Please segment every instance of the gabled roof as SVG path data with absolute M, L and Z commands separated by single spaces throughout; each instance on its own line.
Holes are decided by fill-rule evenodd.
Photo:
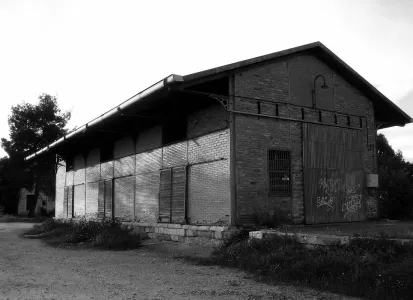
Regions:
M 318 57 L 338 72 L 347 80 L 372 100 L 375 110 L 376 120 L 383 120 L 384 127 L 393 126 L 403 126 L 408 123 L 412 122 L 412 119 L 403 111 L 337 56 L 320 42 L 316 42 L 265 55 L 218 67 L 183 76 L 173 74 L 167 77 L 125 101 L 118 106 L 112 109 L 82 126 L 37 152 L 27 157 L 26 160 L 31 159 L 54 148 L 83 133 L 90 130 L 99 125 L 122 114 L 126 110 L 132 107 L 138 106 L 155 98 L 164 96 L 169 90 L 171 86 L 178 86 L 184 84 L 189 84 L 199 81 L 207 81 L 220 74 L 230 73 L 236 70 L 273 60 L 303 52 L 310 53 Z
M 183 77 L 184 82 L 195 81 L 222 73 L 229 72 L 239 69 L 248 67 L 257 64 L 279 59 L 289 55 L 293 55 L 298 53 L 305 52 L 315 55 L 326 63 L 332 68 L 336 70 L 346 79 L 355 86 L 370 99 L 371 99 L 376 110 L 376 119 L 390 120 L 388 126 L 394 126 L 396 125 L 403 126 L 413 120 L 402 110 L 348 65 L 330 50 L 320 42 L 312 43 L 292 48 L 253 58 L 226 65 L 187 75 Z M 383 124 L 385 128 L 387 126 Z

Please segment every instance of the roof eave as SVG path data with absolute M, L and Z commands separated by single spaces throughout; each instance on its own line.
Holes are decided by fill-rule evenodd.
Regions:
M 130 98 L 114 108 L 108 111 L 100 116 L 85 124 L 45 147 L 38 151 L 26 157 L 25 160 L 30 160 L 38 156 L 46 153 L 62 144 L 62 143 L 72 139 L 80 134 L 90 130 L 100 124 L 122 113 L 122 111 L 126 109 L 148 97 L 153 95 L 158 92 L 162 90 L 168 90 L 168 86 L 175 83 L 179 83 L 183 82 L 183 76 L 172 74 Z

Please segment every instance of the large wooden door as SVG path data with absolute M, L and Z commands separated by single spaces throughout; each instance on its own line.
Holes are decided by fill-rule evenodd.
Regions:
M 113 218 L 113 196 L 113 190 L 112 192 L 113 184 L 112 179 L 108 179 L 108 180 L 99 181 L 98 198 L 98 217 L 101 218 Z
M 303 129 L 304 137 L 303 141 L 304 145 L 304 185 L 305 213 L 306 223 L 312 224 L 317 223 L 322 223 L 356 221 L 366 220 L 365 208 L 363 204 L 363 183 L 364 177 L 362 157 L 362 130 L 329 127 L 315 124 L 304 124 Z

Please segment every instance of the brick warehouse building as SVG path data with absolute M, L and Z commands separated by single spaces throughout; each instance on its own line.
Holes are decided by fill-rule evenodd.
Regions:
M 376 129 L 403 125 L 411 122 L 411 118 L 322 44 L 317 42 L 185 76 L 172 75 L 158 82 L 109 111 L 27 158 L 32 159 L 47 152 L 55 152 L 63 161 L 56 174 L 56 215 L 68 218 L 75 216 L 94 215 L 120 218 L 148 225 L 179 224 L 170 228 L 187 228 L 180 225 L 225 225 L 263 223 L 270 217 L 282 222 L 300 224 L 358 221 L 376 217 L 378 213 L 377 186 Z

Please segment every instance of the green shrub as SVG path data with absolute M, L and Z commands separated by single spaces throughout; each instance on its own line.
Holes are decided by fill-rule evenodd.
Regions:
M 249 236 L 249 231 L 244 229 L 237 229 L 239 228 L 235 229 L 230 232 L 228 237 L 224 239 L 223 246 L 224 248 L 230 245 L 235 244 L 242 241 L 247 240 Z
M 314 287 L 361 297 L 377 299 L 413 299 L 413 244 L 402 245 L 390 240 L 354 239 L 347 245 L 321 246 L 311 249 L 307 249 L 293 238 L 286 236 L 276 236 L 260 239 L 246 239 L 244 232 L 239 231 L 223 242 L 222 246 L 215 250 L 214 256 L 210 261 L 221 265 L 239 268 L 271 280 L 283 281 L 303 284 Z
M 111 249 L 122 250 L 138 248 L 140 243 L 140 238 L 138 234 L 134 234 L 119 227 L 109 227 L 111 228 L 106 228 L 97 234 L 92 240 L 92 245 L 99 248 Z
M 91 219 L 81 218 L 77 220 L 53 219 L 49 219 L 40 225 L 36 225 L 28 232 L 25 234 L 40 234 L 40 237 L 46 239 L 49 243 L 54 245 L 75 244 L 81 244 L 85 243 L 90 244 L 95 247 L 113 249 L 125 249 L 138 248 L 140 241 L 139 236 L 131 233 L 130 231 L 122 227 L 120 221 L 109 219 L 104 219 L 100 220 L 96 219 Z

